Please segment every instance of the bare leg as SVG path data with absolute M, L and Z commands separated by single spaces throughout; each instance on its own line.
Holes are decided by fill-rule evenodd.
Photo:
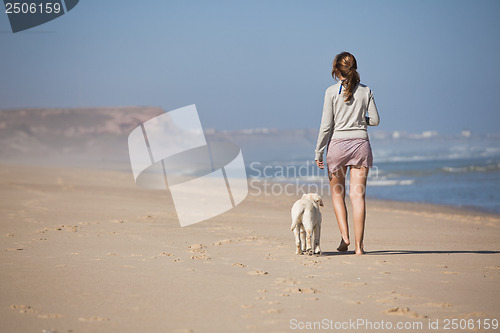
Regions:
M 355 234 L 355 253 L 359 255 L 364 254 L 363 242 L 364 236 L 365 218 L 366 214 L 365 203 L 366 183 L 369 169 L 365 167 L 351 167 L 350 172 L 350 198 L 352 203 L 354 228 Z
M 349 238 L 349 234 L 347 218 L 347 211 L 345 203 L 345 175 L 347 171 L 347 166 L 342 168 L 333 174 L 330 180 L 331 197 L 332 197 L 333 206 L 336 217 L 341 235 L 341 242 L 337 250 L 340 251 L 347 251 L 348 246 L 350 243 Z

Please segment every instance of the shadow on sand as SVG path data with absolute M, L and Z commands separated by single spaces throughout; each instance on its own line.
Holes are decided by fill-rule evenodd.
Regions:
M 367 251 L 364 255 L 392 255 L 415 254 L 496 254 L 500 253 L 500 251 L 484 251 L 486 250 L 477 251 L 463 250 L 449 251 L 443 250 L 445 251 L 429 250 L 425 251 L 411 250 L 383 250 L 379 251 Z M 354 251 L 350 251 L 342 252 L 335 251 L 331 252 L 323 252 L 322 255 L 325 256 L 333 256 L 349 254 L 354 254 Z

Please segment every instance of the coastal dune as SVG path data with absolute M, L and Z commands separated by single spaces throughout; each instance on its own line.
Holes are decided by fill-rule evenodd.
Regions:
M 450 331 L 452 318 L 473 325 L 471 331 L 500 318 L 500 245 L 500 216 L 431 205 L 368 200 L 365 243 L 367 255 L 357 256 L 351 251 L 341 254 L 335 250 L 340 240 L 330 199 L 324 197 L 322 241 L 323 254 L 319 256 L 295 255 L 293 235 L 289 230 L 291 206 L 298 197 L 285 195 L 269 196 L 251 191 L 246 199 L 234 209 L 207 221 L 181 228 L 168 191 L 143 190 L 136 186 L 130 173 L 124 172 L 1 164 L 0 169 L 0 321 L 5 332 L 212 332 L 284 332 L 309 328 L 339 330 L 356 321 L 358 331 L 389 329 L 387 325 L 411 325 L 415 331 Z

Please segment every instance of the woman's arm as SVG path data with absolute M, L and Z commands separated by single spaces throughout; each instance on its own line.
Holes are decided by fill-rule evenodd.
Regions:
M 370 90 L 369 100 L 368 104 L 366 122 L 367 120 L 367 125 L 372 126 L 376 126 L 380 123 L 380 119 L 376 105 L 374 99 L 372 91 Z
M 331 136 L 333 130 L 334 122 L 333 108 L 332 97 L 331 89 L 326 89 L 322 117 L 315 154 L 315 160 L 321 162 L 323 161 L 323 154 L 326 147 Z

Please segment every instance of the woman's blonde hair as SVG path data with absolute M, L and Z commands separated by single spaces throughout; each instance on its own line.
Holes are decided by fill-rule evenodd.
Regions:
M 360 77 L 357 71 L 357 62 L 354 56 L 347 52 L 342 52 L 336 56 L 333 62 L 332 75 L 333 78 L 338 80 L 340 76 L 345 79 L 342 83 L 344 90 L 345 102 L 348 102 L 352 97 L 355 89 L 357 85 L 360 81 Z

